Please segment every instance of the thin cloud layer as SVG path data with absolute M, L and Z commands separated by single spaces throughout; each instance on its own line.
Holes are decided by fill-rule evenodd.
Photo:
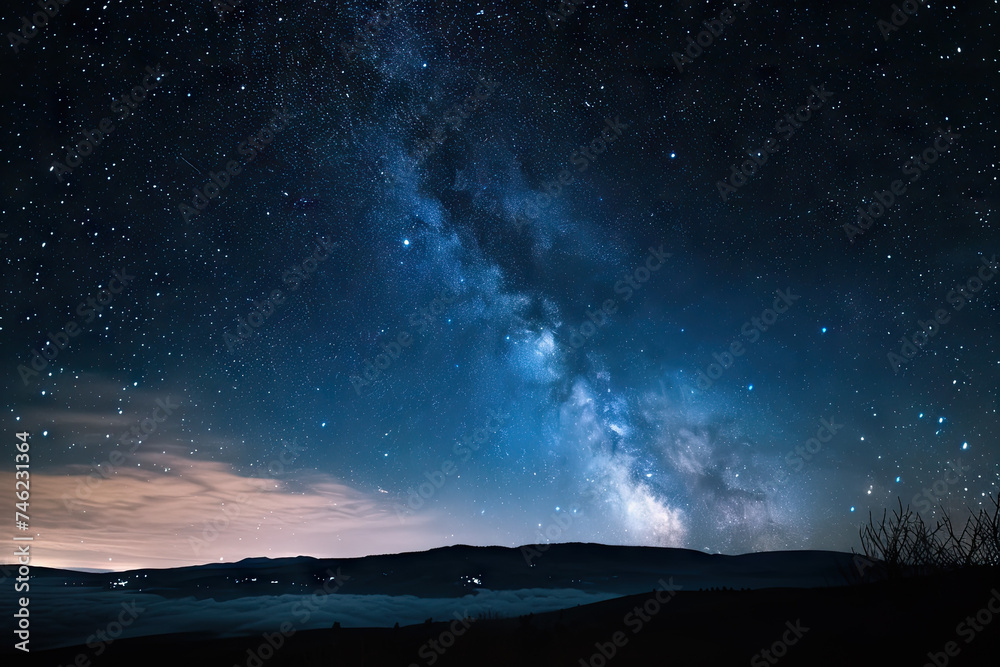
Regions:
M 193 461 L 175 447 L 149 446 L 159 452 L 137 452 L 130 464 L 116 467 L 107 479 L 93 480 L 93 466 L 67 465 L 66 469 L 32 474 L 31 501 L 32 566 L 121 570 L 145 567 L 172 567 L 242 559 L 249 553 L 273 558 L 305 555 L 348 557 L 439 547 L 441 537 L 426 529 L 434 514 L 430 509 L 401 521 L 387 500 L 364 493 L 323 474 L 304 473 L 279 479 L 242 476 L 222 462 Z M 7 487 L 13 489 L 13 473 L 0 475 Z

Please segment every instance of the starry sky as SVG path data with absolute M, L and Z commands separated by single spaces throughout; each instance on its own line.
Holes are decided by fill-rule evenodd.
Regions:
M 548 541 L 671 546 L 726 553 L 786 549 L 851 549 L 861 521 L 902 499 L 932 519 L 940 503 L 958 512 L 983 505 L 998 486 L 998 279 L 995 1 L 924 5 L 892 22 L 893 3 L 747 2 L 335 2 L 245 0 L 235 7 L 199 2 L 68 3 L 31 37 L 5 47 L 3 116 L 0 345 L 6 377 L 2 405 L 8 440 L 25 430 L 31 443 L 33 565 L 118 569 L 284 556 L 346 557 L 465 544 L 514 546 Z M 9 32 L 36 6 L 23 2 L 3 12 Z M 13 489 L 13 447 L 0 476 Z

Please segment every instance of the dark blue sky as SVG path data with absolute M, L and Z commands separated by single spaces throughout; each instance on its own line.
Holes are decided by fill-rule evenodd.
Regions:
M 821 3 L 588 3 L 551 22 L 557 3 L 411 3 L 378 18 L 367 3 L 245 2 L 220 15 L 209 3 L 63 8 L 40 33 L 6 54 L 3 261 L 6 278 L 0 338 L 9 378 L 3 401 L 9 429 L 32 433 L 38 539 L 50 546 L 48 565 L 112 567 L 300 554 L 335 556 L 411 550 L 456 543 L 516 545 L 547 540 L 676 546 L 729 553 L 797 548 L 851 549 L 861 520 L 897 503 L 979 507 L 997 488 L 997 287 L 987 265 L 997 257 L 994 11 L 989 3 L 923 7 L 886 39 L 877 22 L 891 21 L 892 3 L 856 9 Z M 50 333 L 65 345 L 45 366 L 37 359 Z M 108 117 L 116 127 L 72 151 Z M 938 315 L 927 342 L 904 343 Z M 142 89 L 147 67 L 164 73 L 154 88 Z M 77 163 L 70 174 L 52 170 L 53 160 Z M 347 46 L 369 21 L 372 36 Z M 129 115 L 115 102 L 132 94 Z

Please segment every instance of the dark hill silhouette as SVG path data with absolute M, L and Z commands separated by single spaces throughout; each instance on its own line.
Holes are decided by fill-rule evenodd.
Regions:
M 687 587 L 729 587 L 818 586 L 843 584 L 842 570 L 852 567 L 852 555 L 829 551 L 779 551 L 731 556 L 670 548 L 614 546 L 584 543 L 567 543 L 516 548 L 457 545 L 425 551 L 347 559 L 285 558 L 249 558 L 233 563 L 219 563 L 177 568 L 94 573 L 36 567 L 32 572 L 40 584 L 148 592 L 168 596 L 188 596 L 227 599 L 254 594 L 300 593 L 326 579 L 326 570 L 341 571 L 351 577 L 350 589 L 344 593 L 459 597 L 475 589 L 566 588 L 624 594 L 642 590 L 664 573 L 683 576 Z M 464 582 L 463 577 L 476 577 L 481 583 Z

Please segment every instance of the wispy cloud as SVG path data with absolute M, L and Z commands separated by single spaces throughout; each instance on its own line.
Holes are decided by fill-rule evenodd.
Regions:
M 174 567 L 214 561 L 235 561 L 250 555 L 273 557 L 299 556 L 347 557 L 440 547 L 440 539 L 427 530 L 427 524 L 436 520 L 431 511 L 401 527 L 388 500 L 360 491 L 322 473 L 284 474 L 281 479 L 243 476 L 226 463 L 192 459 L 177 446 L 150 442 L 147 452 L 137 452 L 134 464 L 117 468 L 109 478 L 94 486 L 88 499 L 75 499 L 76 512 L 67 510 L 61 497 L 72 492 L 94 468 L 82 464 L 32 474 L 31 533 L 35 535 L 33 566 L 122 570 L 141 567 Z M 190 546 L 192 538 L 204 539 L 206 524 L 220 517 L 227 517 L 228 524 L 197 554 Z M 3 473 L 0 478 L 13 489 L 13 473 Z M 223 506 L 233 509 L 238 503 L 239 511 L 222 512 Z

